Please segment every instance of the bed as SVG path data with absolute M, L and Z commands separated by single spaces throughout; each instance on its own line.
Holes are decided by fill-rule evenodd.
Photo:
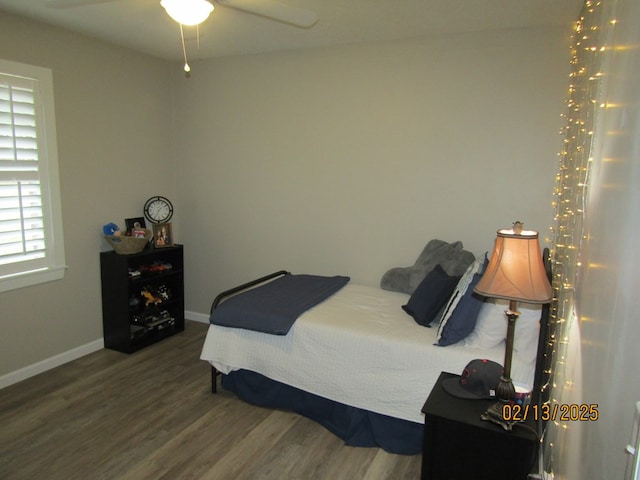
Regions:
M 295 411 L 320 423 L 350 445 L 382 448 L 388 452 L 411 455 L 421 451 L 424 418 L 420 410 L 441 371 L 460 373 L 471 359 L 486 358 L 502 364 L 504 357 L 504 325 L 495 321 L 505 309 L 503 305 L 474 297 L 474 307 L 469 309 L 464 298 L 472 298 L 473 278 L 479 278 L 483 261 L 475 260 L 461 276 L 455 276 L 455 285 L 438 307 L 437 323 L 423 325 L 406 310 L 419 291 L 419 287 L 411 294 L 356 284 L 340 276 L 344 284 L 311 307 L 306 307 L 289 326 L 270 332 L 259 327 L 233 324 L 246 319 L 216 320 L 216 311 L 227 305 L 238 305 L 246 294 L 259 295 L 268 286 L 302 277 L 279 271 L 223 292 L 213 301 L 211 320 L 200 358 L 211 364 L 211 390 L 216 393 L 218 374 L 222 374 L 221 385 L 245 401 L 258 405 Z M 546 310 L 534 306 L 529 314 L 524 311 L 518 325 L 516 343 L 511 372 L 514 384 L 532 392 L 535 402 L 545 380 L 542 350 L 546 344 Z M 452 308 L 473 317 L 464 327 L 460 341 L 455 335 L 447 340 L 443 319 Z M 482 330 L 482 324 L 495 326 Z M 449 323 L 454 315 L 449 312 Z

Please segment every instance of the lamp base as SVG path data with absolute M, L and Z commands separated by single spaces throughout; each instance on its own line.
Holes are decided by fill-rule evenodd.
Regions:
M 490 421 L 498 425 L 502 426 L 504 430 L 510 431 L 513 427 L 519 421 L 509 420 L 505 420 L 504 409 L 503 411 L 505 405 L 508 405 L 508 403 L 499 401 L 492 405 L 481 415 L 481 419 L 486 421 Z

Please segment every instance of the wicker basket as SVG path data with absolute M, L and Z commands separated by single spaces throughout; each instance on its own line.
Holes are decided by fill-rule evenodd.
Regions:
M 105 235 L 105 239 L 112 247 L 117 254 L 132 254 L 141 252 L 145 247 L 152 235 L 151 231 L 147 229 L 144 229 L 144 237 L 119 236 Z

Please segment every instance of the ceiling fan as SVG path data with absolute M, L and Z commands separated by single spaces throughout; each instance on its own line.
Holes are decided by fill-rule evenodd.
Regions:
M 183 25 L 197 26 L 205 20 L 214 8 L 214 4 L 228 7 L 301 28 L 310 28 L 319 20 L 316 13 L 306 9 L 295 7 L 282 3 L 277 0 L 188 0 L 158 0 L 158 3 L 164 7 L 170 17 L 179 23 L 185 64 L 184 70 L 188 79 L 190 75 L 190 67 L 188 63 L 184 38 Z M 53 8 L 67 8 L 87 6 L 96 4 L 112 2 L 118 0 L 44 0 L 47 6 Z
M 314 25 L 318 21 L 318 17 L 315 12 L 305 9 L 288 5 L 275 0 L 205 0 L 214 6 L 216 4 L 253 14 L 302 28 L 308 28 Z M 53 8 L 68 8 L 85 6 L 102 3 L 112 2 L 118 0 L 45 0 L 46 5 Z

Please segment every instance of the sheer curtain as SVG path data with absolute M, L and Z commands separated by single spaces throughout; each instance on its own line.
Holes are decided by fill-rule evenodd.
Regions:
M 640 3 L 636 0 L 587 0 L 577 23 L 572 49 L 572 68 L 566 114 L 567 120 L 555 191 L 555 224 L 553 228 L 554 286 L 555 298 L 553 306 L 554 333 L 552 341 L 554 354 L 551 402 L 559 404 L 597 404 L 598 420 L 593 422 L 565 421 L 557 419 L 549 424 L 543 443 L 545 470 L 554 473 L 556 478 L 581 479 L 622 478 L 626 460 L 624 449 L 630 435 L 635 403 L 640 397 L 640 387 L 635 370 L 640 363 L 640 281 L 640 257 L 636 252 L 640 229 L 640 44 Z

